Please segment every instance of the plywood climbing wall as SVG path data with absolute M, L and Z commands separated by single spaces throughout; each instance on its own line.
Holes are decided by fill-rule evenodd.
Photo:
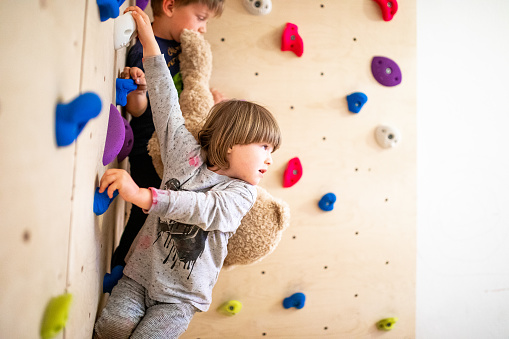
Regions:
M 0 226 L 2 234 L 0 238 L 0 338 L 38 338 L 45 308 L 51 298 L 66 293 L 72 293 L 73 299 L 67 326 L 56 338 L 90 338 L 102 294 L 102 278 L 108 267 L 116 230 L 122 228 L 124 221 L 124 204 L 118 201 L 100 218 L 93 213 L 94 190 L 106 168 L 101 162 L 106 135 L 110 103 L 115 104 L 115 79 L 124 64 L 125 50 L 115 51 L 113 47 L 113 21 L 100 22 L 97 1 L 70 0 L 42 1 L 1 1 L 0 6 L 0 65 L 3 80 L 0 84 L 0 151 L 2 162 L 0 181 Z M 68 103 L 87 90 L 98 94 L 102 102 L 102 110 L 98 117 L 89 121 L 75 142 L 65 147 L 57 147 L 55 135 L 55 117 L 57 103 Z M 109 166 L 126 166 L 115 162 Z
M 206 36 L 212 46 L 214 57 L 212 85 L 231 97 L 252 100 L 265 105 L 278 117 L 283 133 L 283 147 L 275 153 L 271 171 L 262 184 L 270 193 L 287 201 L 291 207 L 291 224 L 274 253 L 260 263 L 222 272 L 214 291 L 210 312 L 196 315 L 183 338 L 366 338 L 371 337 L 413 338 L 415 329 L 416 192 L 416 154 L 415 1 L 399 1 L 399 11 L 391 22 L 383 22 L 379 6 L 373 0 L 350 0 L 334 1 L 274 0 L 272 12 L 264 17 L 248 14 L 240 0 L 230 0 L 222 17 L 210 22 Z M 370 67 L 373 56 L 386 56 L 397 62 L 403 73 L 402 83 L 395 87 L 383 87 L 373 78 Z M 281 36 L 287 21 L 296 25 L 304 43 L 304 53 L 300 58 L 291 52 L 281 52 Z M 401 143 L 393 149 L 383 149 L 375 142 L 374 131 L 379 124 L 388 124 L 398 128 L 402 135 Z M 303 178 L 291 188 L 282 188 L 282 178 L 287 161 L 298 156 L 303 166 Z M 349 113 L 345 96 L 358 91 L 365 93 L 369 100 L 358 114 Z M 305 307 L 299 310 L 282 308 L 282 300 L 298 291 L 307 296 Z M 224 302 L 233 299 L 242 301 L 242 311 L 231 318 L 214 311 Z M 333 211 L 324 212 L 317 207 L 319 199 L 330 191 L 338 197 Z M 379 319 L 398 316 L 399 320 L 390 334 L 378 331 L 374 325 Z
M 319 337 L 344 338 L 383 337 L 374 325 L 379 319 L 396 316 L 399 320 L 389 337 L 414 338 L 415 318 L 415 96 L 415 0 L 402 1 L 393 21 L 384 22 L 377 4 L 371 0 L 274 0 L 271 14 L 256 17 L 246 12 L 241 0 L 229 0 L 222 18 L 211 21 L 207 35 L 215 55 L 212 85 L 231 97 L 252 100 L 267 106 L 277 116 L 283 132 L 284 146 L 274 154 L 274 165 L 262 184 L 271 194 L 290 203 L 292 222 L 275 252 L 260 263 L 222 272 L 215 290 L 210 312 L 196 315 L 183 338 L 315 338 Z M 50 298 L 68 292 L 74 297 L 67 327 L 57 338 L 89 338 L 102 298 L 102 280 L 124 220 L 124 204 L 118 199 L 106 213 L 98 218 L 92 211 L 94 189 L 106 167 L 101 164 L 110 104 L 115 98 L 114 82 L 124 64 L 125 50 L 113 50 L 113 21 L 101 22 L 95 0 L 0 1 L 0 67 L 3 80 L 0 84 L 0 154 L 3 160 L 0 181 L 0 266 L 0 338 L 37 338 L 46 305 Z M 87 90 L 99 94 L 104 106 L 99 116 L 89 122 L 74 144 L 59 149 L 55 142 L 55 110 L 57 103 L 66 103 Z M 393 58 L 403 70 L 403 82 L 394 88 L 383 87 L 374 80 L 370 70 L 371 59 L 377 55 Z M 304 54 L 300 58 L 291 52 L 281 52 L 281 35 L 287 22 L 295 23 L 304 42 Z M 374 140 L 374 129 L 382 122 L 399 128 L 403 138 L 395 149 L 381 149 Z M 287 161 L 299 156 L 305 173 L 295 187 L 282 188 L 282 177 Z M 356 91 L 367 93 L 368 101 L 359 114 L 348 113 L 345 96 Z M 214 310 L 231 298 L 243 302 L 243 310 L 233 317 L 223 316 Z M 307 297 L 304 309 L 283 309 L 282 300 L 296 292 L 303 292 Z M 324 212 L 316 205 L 322 196 L 332 191 L 338 199 L 332 212 Z M 126 162 L 109 166 L 126 167 Z

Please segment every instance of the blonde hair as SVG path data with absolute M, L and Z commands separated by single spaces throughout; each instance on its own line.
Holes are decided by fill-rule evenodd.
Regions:
M 257 104 L 251 102 L 238 100 L 227 100 L 219 103 L 213 106 L 204 125 L 198 134 L 198 138 L 199 142 L 207 156 L 207 165 L 212 166 L 217 166 L 224 169 L 229 168 L 229 163 L 227 159 L 228 150 L 235 145 L 244 145 L 254 143 L 267 143 L 273 146 L 273 151 L 277 150 L 280 146 L 281 142 L 281 133 L 277 122 L 272 114 L 265 108 Z
M 225 0 L 174 0 L 175 5 L 176 7 L 185 6 L 195 3 L 201 4 L 205 4 L 210 10 L 214 12 L 216 17 L 220 17 L 222 13 L 224 8 L 224 4 Z M 154 17 L 159 16 L 163 14 L 162 8 L 163 0 L 151 0 L 151 6 Z

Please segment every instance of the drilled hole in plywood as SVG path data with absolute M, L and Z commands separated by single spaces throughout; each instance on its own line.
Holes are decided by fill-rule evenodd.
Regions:
M 265 273 L 265 271 L 262 271 L 261 274 L 264 275 Z
M 292 235 L 292 239 L 296 239 L 296 238 L 295 234 L 293 237 Z
M 357 298 L 358 296 L 358 294 L 355 294 L 354 297 Z
M 353 41 L 357 41 L 356 36 L 355 38 L 354 36 Z
M 225 38 L 221 38 L 221 41 L 224 42 L 225 40 Z
M 359 234 L 358 230 L 356 233 L 355 231 L 355 235 L 359 235 Z
M 387 262 L 384 264 L 389 265 L 389 261 L 385 261 Z
M 328 327 L 326 326 L 325 325 L 324 330 L 328 330 Z
M 22 237 L 24 242 L 27 243 L 30 241 L 31 237 L 31 233 L 27 230 L 25 230 Z
M 389 199 L 387 198 L 385 198 L 385 202 L 388 202 Z
M 327 268 L 328 270 L 328 266 L 324 266 L 325 271 Z
M 258 76 L 260 74 L 257 72 L 255 72 L 255 76 Z
M 324 4 L 321 4 L 320 7 L 323 8 L 324 8 Z
M 290 109 L 293 110 L 294 108 L 294 106 L 290 106 Z

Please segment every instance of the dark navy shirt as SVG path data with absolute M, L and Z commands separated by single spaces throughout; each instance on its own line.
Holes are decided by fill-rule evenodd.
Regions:
M 149 99 L 146 111 L 139 117 L 132 117 L 130 124 L 132 128 L 134 137 L 134 141 L 131 155 L 136 155 L 144 153 L 148 153 L 147 149 L 147 145 L 155 129 L 152 118 L 152 113 Z M 171 74 L 174 80 L 180 82 L 175 84 L 177 88 L 182 86 L 181 78 L 179 74 L 180 70 L 179 55 L 181 51 L 180 43 L 173 40 L 167 40 L 156 37 L 156 40 L 165 59 Z M 143 47 L 139 40 L 137 40 L 134 46 L 129 50 L 126 61 L 126 67 L 138 67 L 144 71 L 142 60 L 143 58 Z

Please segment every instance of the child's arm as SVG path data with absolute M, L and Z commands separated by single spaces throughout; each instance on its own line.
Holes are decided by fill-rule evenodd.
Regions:
M 118 190 L 119 194 L 125 201 L 130 202 L 139 207 L 146 210 L 150 209 L 152 205 L 152 192 L 146 188 L 140 188 L 126 171 L 121 169 L 108 169 L 101 178 L 99 193 L 103 193 L 107 188 L 109 197 L 113 199 L 113 194 L 115 190 Z
M 132 116 L 137 117 L 141 116 L 146 110 L 148 105 L 147 90 L 145 75 L 141 69 L 137 67 L 125 67 L 123 71 L 120 76 L 125 79 L 131 78 L 137 84 L 138 88 L 127 95 L 127 100 L 126 109 Z
M 150 20 L 147 14 L 142 11 L 139 7 L 135 6 L 130 6 L 123 12 L 125 13 L 131 11 L 133 18 L 136 22 L 138 38 L 143 46 L 143 56 L 146 57 L 155 56 L 161 54 L 159 47 L 156 40 L 152 29 Z
M 137 25 L 138 37 L 143 47 L 143 65 L 145 72 L 155 130 L 159 139 L 161 159 L 165 168 L 165 175 L 169 171 L 185 164 L 188 160 L 189 154 L 194 153 L 199 146 L 194 138 L 185 127 L 185 122 L 180 109 L 178 94 L 166 62 L 160 51 L 147 15 L 137 7 L 130 7 L 126 10 L 132 10 L 133 16 Z
M 252 207 L 256 199 L 257 192 L 255 186 L 236 180 L 221 189 L 204 192 L 160 190 L 152 189 L 153 204 L 149 212 L 158 216 L 164 219 L 170 219 L 182 223 L 190 225 L 195 225 L 207 231 L 235 232 L 242 219 Z

